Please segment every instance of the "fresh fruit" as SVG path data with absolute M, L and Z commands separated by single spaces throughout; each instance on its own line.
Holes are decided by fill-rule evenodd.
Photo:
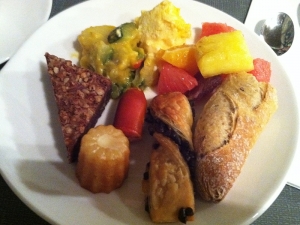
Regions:
M 160 70 L 160 74 L 157 87 L 158 94 L 165 94 L 165 93 L 178 91 L 182 93 L 184 93 L 189 90 L 193 89 L 194 87 L 198 85 L 198 83 L 196 79 L 184 70 L 176 67 L 167 62 L 163 62 Z
M 165 61 L 179 68 L 183 69 L 189 73 L 191 75 L 195 75 L 199 70 L 197 64 L 196 57 L 195 59 L 196 49 L 194 45 L 181 45 L 183 46 L 179 46 L 168 49 L 164 51 L 163 52 L 161 58 Z
M 160 49 L 167 49 L 176 46 L 183 45 L 192 34 L 191 29 L 191 24 L 187 23 L 182 16 L 179 8 L 174 5 L 172 1 L 162 1 L 152 9 L 148 11 L 144 10 L 142 11 L 140 16 L 134 19 L 134 21 L 137 25 L 139 30 L 140 36 L 140 42 L 139 46 L 145 50 L 146 55 L 144 63 L 139 72 L 139 77 L 143 80 L 143 84 L 147 86 L 155 86 L 157 83 L 158 74 L 155 55 Z
M 202 29 L 200 37 L 201 38 L 205 36 L 210 36 L 210 35 L 222 33 L 234 31 L 235 29 L 233 27 L 229 26 L 228 25 L 224 23 L 204 22 L 202 25 Z
M 126 137 L 131 141 L 137 140 L 141 138 L 144 121 L 146 112 L 147 104 L 146 98 L 143 91 L 137 88 L 130 88 L 122 95 L 119 101 L 114 120 L 114 126 L 119 129 L 122 130 Z
M 254 69 L 253 64 L 253 58 L 252 58 L 243 35 L 241 31 L 233 31 L 231 32 L 221 33 L 208 36 L 201 38 L 196 44 L 197 49 L 196 54 L 197 63 L 200 71 L 203 77 L 205 78 L 222 74 L 226 74 L 235 73 L 243 71 L 250 71 Z
M 255 69 L 249 72 L 249 73 L 253 74 L 256 78 L 258 81 L 263 82 L 268 82 L 270 81 L 271 73 L 271 66 L 270 62 L 269 62 L 265 60 L 260 58 L 257 58 L 253 60 L 254 68 Z
M 195 77 L 197 79 L 198 83 L 197 87 L 193 88 L 190 92 L 187 93 L 187 97 L 190 99 L 200 99 L 205 96 L 208 95 L 212 94 L 215 89 L 216 88 L 221 84 L 224 79 L 223 75 L 210 77 L 208 78 L 204 78 L 201 74 L 197 73 Z

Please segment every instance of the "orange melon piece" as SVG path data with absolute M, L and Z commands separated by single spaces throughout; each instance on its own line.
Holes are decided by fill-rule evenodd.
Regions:
M 195 53 L 196 55 L 196 47 L 193 45 L 181 45 L 183 46 L 178 46 L 165 50 L 161 53 L 161 59 L 173 65 L 174 66 L 182 69 L 189 73 L 190 75 L 194 76 L 199 70 L 198 68 Z

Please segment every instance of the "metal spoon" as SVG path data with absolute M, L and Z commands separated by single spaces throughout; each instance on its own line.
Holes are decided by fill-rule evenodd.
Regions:
M 265 20 L 262 26 L 260 31 L 260 35 L 262 35 L 265 41 L 274 51 L 277 55 L 281 55 L 288 51 L 291 46 L 293 42 L 294 36 L 294 26 L 293 22 L 289 16 L 286 13 L 280 12 L 277 15 L 269 19 Z

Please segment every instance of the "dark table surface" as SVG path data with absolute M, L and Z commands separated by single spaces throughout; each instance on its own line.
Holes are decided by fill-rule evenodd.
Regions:
M 300 224 L 300 190 L 287 185 L 286 185 L 278 197 L 266 212 L 253 223 L 257 225 L 262 224 L 273 224 L 271 225 L 280 224 Z M 28 208 L 11 190 L 1 176 L 0 179 L 0 224 L 3 225 L 44 225 L 49 224 Z M 227 13 L 242 22 L 244 22 L 252 0 L 197 0 L 200 2 L 207 4 Z M 58 13 L 84 0 L 54 0 L 50 17 L 54 16 Z M 0 69 L 5 65 L 6 64 L 1 64 Z

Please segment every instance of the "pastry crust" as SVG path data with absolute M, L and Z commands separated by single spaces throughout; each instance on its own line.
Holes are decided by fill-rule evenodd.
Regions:
M 153 222 L 178 222 L 180 217 L 180 212 L 182 209 L 191 208 L 193 213 L 195 209 L 194 195 L 192 182 L 190 178 L 189 168 L 180 153 L 177 145 L 170 139 L 156 132 L 154 135 L 160 146 L 152 151 L 150 159 L 149 176 L 147 181 L 148 187 L 144 184 L 144 189 L 148 198 L 148 203 L 150 216 Z M 184 219 L 189 221 L 193 220 L 193 214 Z
M 230 75 L 217 90 L 205 105 L 196 125 L 193 140 L 197 158 L 196 160 L 195 183 L 196 191 L 204 200 L 211 201 L 219 201 L 223 199 L 231 188 L 236 179 L 240 173 L 243 166 L 250 151 L 253 147 L 262 131 L 277 108 L 277 97 L 276 90 L 268 83 L 258 82 L 252 74 L 242 73 Z
M 191 107 L 189 102 L 186 96 L 179 92 L 170 92 L 170 93 L 158 95 L 154 97 L 150 104 L 149 108 L 152 115 L 162 121 L 173 129 L 178 135 L 189 143 L 191 151 L 193 149 L 192 132 L 191 128 L 193 123 L 193 115 Z

